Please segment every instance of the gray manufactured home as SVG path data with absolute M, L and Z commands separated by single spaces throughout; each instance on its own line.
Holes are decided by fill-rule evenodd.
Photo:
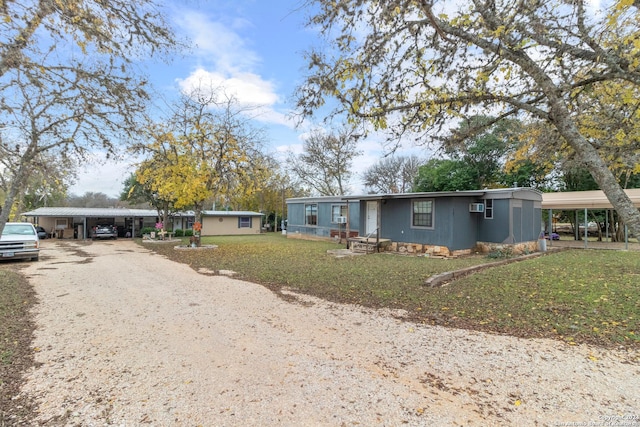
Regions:
M 361 238 L 386 242 L 389 250 L 450 255 L 458 253 L 467 253 L 481 245 L 529 243 L 533 251 L 541 230 L 541 206 L 542 196 L 539 191 L 528 188 L 508 188 L 487 190 L 347 196 L 339 198 L 301 198 L 288 200 L 289 218 L 288 231 L 327 237 L 332 236 L 328 230 L 337 228 L 337 224 L 332 221 L 340 201 L 348 207 L 349 229 L 353 235 L 356 230 Z

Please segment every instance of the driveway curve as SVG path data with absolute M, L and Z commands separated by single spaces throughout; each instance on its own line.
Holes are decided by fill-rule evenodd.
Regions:
M 37 327 L 33 344 L 37 366 L 29 372 L 22 393 L 34 398 L 39 406 L 37 420 L 41 425 L 200 426 L 272 425 L 285 426 L 399 425 L 422 426 L 560 425 L 572 422 L 598 425 L 617 420 L 625 425 L 640 425 L 640 371 L 637 355 L 587 346 L 571 346 L 551 340 L 530 340 L 415 324 L 400 319 L 403 313 L 330 303 L 296 294 L 296 302 L 286 301 L 262 286 L 227 277 L 201 274 L 184 265 L 163 258 L 128 240 L 109 242 L 44 241 L 40 262 L 30 264 L 25 270 L 40 299 L 34 314 Z

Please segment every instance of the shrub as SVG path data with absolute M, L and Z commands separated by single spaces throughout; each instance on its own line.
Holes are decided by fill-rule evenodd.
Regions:
M 148 234 L 152 233 L 150 232 L 154 232 L 157 230 L 153 227 L 143 227 L 140 231 L 141 235 Z
M 176 229 L 175 232 L 175 237 L 183 237 L 184 235 L 184 230 L 180 229 Z
M 193 230 L 189 229 L 184 231 L 184 236 L 187 237 L 193 236 Z

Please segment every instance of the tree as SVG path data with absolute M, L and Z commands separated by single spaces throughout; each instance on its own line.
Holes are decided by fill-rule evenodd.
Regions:
M 73 207 L 96 208 L 113 208 L 117 201 L 117 200 L 112 198 L 105 194 L 100 192 L 95 193 L 93 192 L 86 192 L 84 195 L 78 196 L 73 195 L 68 197 L 66 202 L 67 206 Z
M 316 128 L 306 138 L 303 145 L 303 153 L 298 155 L 290 153 L 288 161 L 291 173 L 298 178 L 301 184 L 308 187 L 314 192 L 322 196 L 341 195 L 346 194 L 351 174 L 350 170 L 353 159 L 360 154 L 357 148 L 358 136 L 352 130 L 343 129 L 335 133 L 326 133 L 322 130 Z
M 263 221 L 274 226 L 274 232 L 278 225 L 277 221 L 284 219 L 287 213 L 285 199 L 293 197 L 303 197 L 308 195 L 297 184 L 282 168 L 280 164 L 271 156 L 265 156 L 258 162 L 262 164 L 247 176 L 253 191 L 246 191 L 243 187 L 229 195 L 224 202 L 224 206 L 230 206 L 236 210 L 245 210 L 258 211 L 265 214 Z
M 558 175 L 557 168 L 566 152 L 567 148 L 554 130 L 544 123 L 520 124 L 516 139 L 507 152 L 503 172 L 503 185 L 509 186 L 514 184 L 521 187 L 530 187 L 542 190 L 554 188 L 554 179 Z
M 461 160 L 443 159 L 431 159 L 425 165 L 420 166 L 413 190 L 415 192 L 461 191 L 478 189 L 477 184 L 477 179 L 473 169 L 468 166 L 468 164 Z
M 201 213 L 207 200 L 225 198 L 230 199 L 232 193 L 257 191 L 251 177 L 260 170 L 262 155 L 259 150 L 263 143 L 263 132 L 252 127 L 246 110 L 240 109 L 234 97 L 228 97 L 216 89 L 208 89 L 205 85 L 181 96 L 174 105 L 172 114 L 165 125 L 156 125 L 149 128 L 149 142 L 136 146 L 136 151 L 148 154 L 149 158 L 141 162 L 136 173 L 136 180 L 152 192 L 157 203 L 162 203 L 162 210 L 165 221 L 170 208 L 180 209 L 191 208 L 195 210 L 196 221 L 201 221 Z
M 120 201 L 127 202 L 132 206 L 143 207 L 154 206 L 154 193 L 138 181 L 135 173 L 131 173 L 123 182 L 123 189 L 120 194 L 119 199 Z
M 3 173 L 10 181 L 0 219 L 0 232 L 4 226 L 14 202 L 25 190 L 25 186 L 45 155 L 62 162 L 85 161 L 92 150 L 100 150 L 107 156 L 118 155 L 120 144 L 135 137 L 140 127 L 137 120 L 142 116 L 148 96 L 145 79 L 135 77 L 134 61 L 151 53 L 164 53 L 175 44 L 171 32 L 152 0 L 111 0 L 106 2 L 97 0 L 35 1 L 18 2 L 10 0 L 2 2 L 0 14 L 0 95 L 0 159 L 11 167 Z
M 515 143 L 514 138 L 520 127 L 517 121 L 504 119 L 497 121 L 493 117 L 483 116 L 475 116 L 462 121 L 459 128 L 453 131 L 454 137 L 445 142 L 444 152 L 453 159 L 461 161 L 459 166 L 465 170 L 465 174 L 474 179 L 467 190 L 496 187 L 504 181 L 503 168 L 505 155 Z M 475 129 L 470 137 L 458 138 L 454 136 L 467 134 L 471 129 Z
M 528 116 L 531 121 L 547 122 L 576 154 L 636 237 L 640 237 L 640 213 L 626 195 L 597 149 L 598 140 L 579 127 L 580 104 L 589 92 L 600 91 L 606 85 L 621 98 L 630 99 L 640 83 L 640 50 L 637 45 L 640 2 L 618 1 L 603 15 L 591 15 L 584 1 L 568 2 L 545 0 L 530 3 L 488 0 L 474 0 L 460 4 L 459 10 L 452 11 L 451 2 L 404 0 L 389 2 L 354 0 L 308 0 L 308 6 L 317 6 L 309 24 L 320 29 L 329 40 L 333 49 L 313 50 L 308 55 L 310 73 L 297 92 L 298 107 L 303 117 L 311 116 L 333 98 L 339 102 L 332 115 L 346 115 L 350 121 L 370 123 L 374 129 L 385 130 L 396 140 L 411 134 L 422 140 L 432 141 L 454 120 L 459 120 L 483 110 L 494 111 L 497 119 Z M 456 137 L 464 138 L 484 129 L 490 122 Z
M 377 193 L 404 193 L 410 191 L 417 176 L 419 167 L 421 160 L 415 155 L 409 156 L 395 156 L 385 157 L 367 169 L 363 174 L 363 179 L 365 187 L 370 191 Z

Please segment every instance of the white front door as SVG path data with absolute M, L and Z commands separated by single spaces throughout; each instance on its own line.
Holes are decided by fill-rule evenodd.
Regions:
M 366 227 L 365 234 L 373 233 L 378 227 L 377 223 L 378 217 L 378 201 L 367 201 L 366 218 Z

